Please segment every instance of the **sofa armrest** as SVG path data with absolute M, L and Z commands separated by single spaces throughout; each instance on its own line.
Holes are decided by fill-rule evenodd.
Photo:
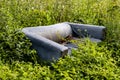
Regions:
M 90 25 L 84 24 L 71 23 L 67 23 L 72 27 L 73 35 L 74 36 L 81 37 L 85 38 L 83 37 L 88 37 L 97 39 L 104 40 L 105 38 L 105 34 L 106 28 L 103 26 Z
M 28 30 L 24 28 L 23 30 L 22 30 L 31 41 L 34 49 L 36 49 L 38 53 L 38 55 L 41 55 L 39 56 L 46 60 L 54 60 L 52 59 L 56 60 L 61 57 L 68 53 L 68 48 L 53 41 L 43 37 L 37 34 L 29 32 L 30 31 L 26 31 Z

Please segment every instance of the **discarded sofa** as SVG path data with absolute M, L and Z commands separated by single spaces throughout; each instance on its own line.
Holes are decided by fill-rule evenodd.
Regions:
M 65 22 L 64 23 L 60 23 L 52 25 L 44 26 L 31 27 L 23 28 L 22 32 L 24 32 L 26 36 L 30 39 L 32 43 L 32 47 L 37 50 L 38 54 L 42 59 L 51 61 L 56 60 L 57 60 L 61 57 L 62 57 L 67 54 L 68 54 L 72 53 L 70 52 L 72 48 L 76 48 L 77 46 L 70 43 L 66 44 L 62 44 L 58 43 L 61 42 L 66 38 L 70 37 L 81 38 L 79 37 L 83 38 L 88 37 L 92 40 L 96 42 L 100 42 L 105 39 L 105 29 L 107 29 L 103 26 L 89 25 L 85 24 L 81 24 Z

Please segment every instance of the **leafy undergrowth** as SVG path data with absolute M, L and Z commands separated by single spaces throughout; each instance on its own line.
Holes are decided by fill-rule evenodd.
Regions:
M 120 69 L 118 64 L 117 66 L 117 61 L 111 56 L 113 55 L 112 51 L 108 50 L 107 47 L 98 45 L 95 43 L 93 43 L 88 40 L 86 40 L 86 41 L 78 45 L 79 46 L 77 50 L 73 50 L 72 52 L 72 56 L 67 56 L 63 59 L 61 59 L 55 63 L 50 64 L 52 65 L 42 64 L 34 64 L 30 62 L 26 62 L 14 61 L 14 62 L 10 64 L 11 63 L 4 63 L 6 64 L 1 63 L 0 70 L 0 77 L 3 79 L 26 79 L 30 80 L 29 79 L 35 80 L 33 79 L 43 79 L 48 80 L 55 79 L 55 80 L 59 79 L 63 80 L 64 79 L 71 80 L 75 79 L 76 80 L 80 79 L 91 80 L 110 80 L 114 79 L 119 80 L 120 78 Z
M 63 0 L 59 0 L 59 2 L 56 0 L 26 0 L 28 1 L 22 0 L 10 0 L 8 1 L 4 0 L 0 0 L 0 79 L 3 80 L 15 80 L 13 79 L 20 80 L 18 79 L 25 80 L 35 80 L 39 79 L 42 80 L 60 80 L 58 79 L 65 80 L 83 80 L 81 79 L 90 80 L 120 80 L 120 26 L 120 14 L 119 16 L 120 10 L 120 1 L 118 0 L 68 0 L 70 1 Z M 66 56 L 66 57 L 59 60 L 55 63 L 48 64 L 48 63 L 41 60 L 39 58 L 37 55 L 36 51 L 31 49 L 31 43 L 21 31 L 22 28 L 30 26 L 48 25 L 60 22 L 65 22 L 63 21 L 82 23 L 87 24 L 102 25 L 106 27 L 107 29 L 107 33 L 106 38 L 103 42 L 98 44 L 90 42 L 91 41 L 87 40 L 84 42 L 78 44 L 79 46 L 78 50 L 73 50 L 72 52 L 72 56 Z

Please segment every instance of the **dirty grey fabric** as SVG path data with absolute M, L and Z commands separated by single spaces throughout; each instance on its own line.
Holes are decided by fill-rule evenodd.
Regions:
M 28 33 L 25 33 L 29 39 L 30 39 L 32 43 L 32 47 L 37 50 L 38 54 L 42 59 L 47 60 L 51 60 L 49 61 L 55 60 L 59 60 L 57 59 L 67 54 L 68 52 L 68 48 L 53 41 L 43 37 L 37 34 L 33 33 L 31 33 L 27 32 Z M 26 30 L 25 28 L 23 31 L 26 32 Z
M 50 26 L 45 26 L 31 27 L 25 28 L 24 27 L 23 32 L 27 33 L 26 32 L 30 33 L 34 33 L 38 35 L 42 36 L 53 41 L 58 42 L 67 37 L 70 35 L 72 35 L 72 31 L 71 26 L 65 23 L 58 23 L 60 24 L 48 25 Z
M 105 38 L 105 34 L 106 28 L 103 26 L 90 25 L 84 24 L 71 23 L 67 23 L 71 26 L 73 33 L 73 35 L 79 37 L 83 38 L 87 37 L 101 40 L 104 40 Z M 92 40 L 94 39 L 90 39 Z M 98 42 L 99 42 L 99 41 L 98 40 Z

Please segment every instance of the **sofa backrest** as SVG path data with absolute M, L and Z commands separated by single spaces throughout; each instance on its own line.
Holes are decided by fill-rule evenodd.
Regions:
M 58 42 L 67 37 L 71 35 L 72 35 L 72 30 L 70 25 L 66 23 L 61 23 L 52 25 L 47 26 L 43 26 L 33 27 L 24 28 L 23 32 L 28 33 L 26 32 L 33 34 L 33 33 L 44 37 L 53 41 Z

